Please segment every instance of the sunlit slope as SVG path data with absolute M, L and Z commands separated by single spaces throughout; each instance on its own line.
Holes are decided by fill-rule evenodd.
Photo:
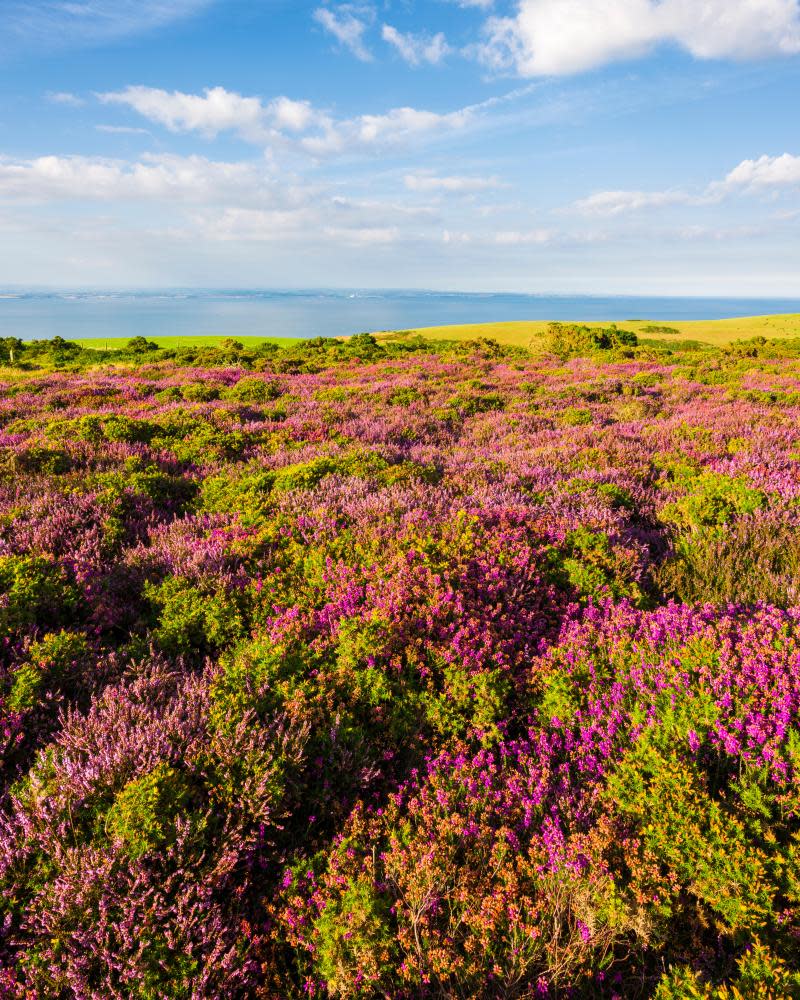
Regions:
M 617 325 L 633 331 L 642 337 L 677 341 L 684 340 L 699 341 L 717 346 L 728 344 L 734 341 L 759 336 L 770 338 L 785 338 L 800 337 L 800 313 L 706 321 L 618 320 Z M 408 332 L 435 339 L 466 340 L 482 337 L 491 338 L 503 344 L 527 346 L 541 339 L 549 326 L 548 321 L 526 321 L 422 328 Z M 680 332 L 676 334 L 666 334 L 650 331 L 645 328 L 653 326 L 666 327 Z M 604 320 L 586 325 L 609 325 Z M 390 338 L 398 334 L 386 334 Z
M 676 341 L 698 341 L 719 347 L 737 340 L 760 336 L 771 339 L 800 337 L 800 313 L 706 321 L 617 320 L 617 325 L 636 332 L 640 337 Z M 468 340 L 483 337 L 494 339 L 500 343 L 526 347 L 540 341 L 546 333 L 550 321 L 518 321 L 508 322 L 428 327 L 394 332 L 390 331 L 377 333 L 378 339 L 391 339 L 419 334 L 431 339 Z M 148 338 L 164 349 L 187 347 L 215 347 L 227 338 L 223 335 L 215 336 L 155 336 Z M 103 350 L 121 350 L 127 343 L 129 338 L 91 338 L 76 340 L 80 345 L 88 349 Z M 248 347 L 254 347 L 267 342 L 283 347 L 289 347 L 301 342 L 302 338 L 243 336 L 233 338 Z M 648 331 L 646 327 L 666 327 L 679 333 L 665 333 L 658 331 Z M 607 321 L 597 321 L 586 325 L 608 325 Z
M 224 335 L 206 335 L 202 336 L 154 336 L 146 338 L 164 349 L 174 349 L 192 347 L 217 347 L 226 339 L 232 339 L 242 344 L 246 347 L 256 347 L 262 344 L 271 343 L 283 347 L 289 347 L 301 342 L 302 338 L 288 337 L 238 336 L 229 338 Z M 111 337 L 109 338 L 90 338 L 74 340 L 81 346 L 87 349 L 102 350 L 123 350 L 131 338 L 124 337 Z

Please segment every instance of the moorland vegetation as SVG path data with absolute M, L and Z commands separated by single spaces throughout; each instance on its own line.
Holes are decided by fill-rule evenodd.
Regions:
M 537 351 L 480 340 L 452 342 L 409 335 L 309 341 L 287 348 L 233 341 L 165 350 L 140 337 L 121 350 L 97 352 L 63 341 L 0 341 L 0 875 L 0 996 L 9 1000 L 202 1000 L 206 998 L 654 998 L 660 1000 L 800 997 L 800 341 L 756 339 L 712 350 L 657 326 L 642 340 L 627 329 L 553 325 Z

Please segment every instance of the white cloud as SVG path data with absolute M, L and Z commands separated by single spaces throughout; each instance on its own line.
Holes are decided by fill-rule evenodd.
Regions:
M 372 61 L 372 56 L 364 42 L 364 35 L 375 16 L 371 8 L 346 4 L 339 6 L 333 10 L 324 7 L 316 9 L 313 14 L 313 19 L 361 61 Z
M 616 61 L 640 57 L 660 44 L 675 44 L 700 59 L 742 59 L 800 53 L 800 7 L 797 0 L 621 0 L 519 0 L 516 16 L 490 18 L 486 26 L 487 40 L 480 53 L 484 61 L 497 69 L 511 69 L 526 77 L 569 74 L 588 70 Z
M 615 191 L 602 191 L 574 203 L 573 208 L 582 214 L 604 216 L 614 216 L 644 209 L 696 202 L 689 194 L 681 191 L 657 191 L 653 192 L 630 190 L 619 190 Z
M 721 185 L 728 189 L 741 188 L 755 190 L 796 186 L 800 187 L 800 157 L 786 153 L 780 156 L 772 157 L 764 155 L 757 159 L 744 161 L 728 174 Z
M 174 132 L 198 131 L 209 137 L 213 137 L 224 131 L 235 131 L 247 136 L 258 136 L 263 130 L 268 111 L 258 98 L 244 97 L 221 87 L 207 88 L 202 96 L 139 86 L 130 86 L 123 91 L 102 94 L 98 96 L 103 103 L 124 105 L 131 108 L 144 117 L 161 125 Z
M 535 245 L 544 246 L 554 241 L 554 234 L 548 230 L 535 230 L 517 231 L 503 231 L 497 232 L 494 236 L 494 242 L 500 246 L 514 246 Z
M 147 129 L 134 127 L 103 124 L 96 124 L 95 130 L 104 134 L 119 135 L 149 135 L 150 133 Z
M 755 193 L 796 187 L 800 189 L 800 157 L 787 153 L 779 156 L 764 155 L 759 158 L 744 160 L 721 180 L 711 182 L 702 192 L 696 193 L 678 189 L 658 191 L 624 190 L 602 191 L 574 203 L 571 207 L 582 214 L 612 217 L 646 209 L 680 205 L 698 206 L 716 203 L 731 195 L 739 193 Z
M 397 242 L 401 236 L 400 230 L 396 227 L 381 227 L 366 226 L 350 228 L 325 227 L 324 234 L 330 239 L 338 243 L 342 242 L 352 246 L 366 246 L 387 245 Z
M 39 202 L 57 201 L 96 202 L 184 201 L 206 203 L 232 203 L 249 204 L 290 197 L 300 201 L 299 195 L 287 195 L 288 186 L 279 184 L 261 168 L 249 163 L 216 162 L 197 156 L 184 157 L 164 155 L 156 156 L 149 155 L 134 163 L 119 160 L 76 156 L 45 156 L 29 160 L 12 160 L 0 158 L 0 200 Z
M 382 36 L 384 40 L 395 48 L 403 59 L 412 66 L 418 66 L 424 63 L 437 66 L 451 51 L 443 33 L 439 33 L 433 36 L 417 35 L 400 32 L 391 25 L 385 24 L 382 30 Z
M 218 162 L 195 156 L 189 157 L 148 155 L 135 162 L 104 158 L 47 156 L 29 160 L 0 159 L 0 204 L 19 209 L 25 206 L 49 206 L 57 214 L 59 205 L 81 206 L 82 224 L 89 228 L 93 218 L 127 233 L 137 226 L 131 220 L 158 218 L 161 230 L 171 238 L 186 241 L 207 240 L 223 243 L 266 243 L 288 238 L 302 243 L 345 244 L 351 247 L 392 244 L 431 219 L 429 211 L 372 199 L 359 201 L 333 194 L 325 187 L 300 184 L 282 174 L 272 175 L 260 165 L 247 162 Z M 130 205 L 138 208 L 133 218 L 125 211 Z
M 47 92 L 46 99 L 51 103 L 75 108 L 84 106 L 86 102 L 84 99 L 70 92 Z
M 406 174 L 404 181 L 406 188 L 411 191 L 429 193 L 470 194 L 498 188 L 502 185 L 497 177 L 459 176 L 438 176 L 428 173 Z
M 407 107 L 393 109 L 383 114 L 367 114 L 348 119 L 337 119 L 307 103 L 281 97 L 265 103 L 259 97 L 246 97 L 219 87 L 206 89 L 202 95 L 173 92 L 141 86 L 131 86 L 122 91 L 99 95 L 101 101 L 130 108 L 149 120 L 162 125 L 174 132 L 198 132 L 210 139 L 225 131 L 235 132 L 249 142 L 266 146 L 279 145 L 317 157 L 355 154 L 361 152 L 400 146 L 425 137 L 434 137 L 466 128 L 491 106 L 497 103 L 497 99 L 451 112 L 439 113 Z

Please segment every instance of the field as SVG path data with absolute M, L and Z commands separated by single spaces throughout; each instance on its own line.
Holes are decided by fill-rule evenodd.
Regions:
M 767 328 L 679 324 L 681 334 L 635 335 L 640 326 L 536 328 L 482 328 L 472 340 L 450 330 L 294 344 L 196 344 L 159 350 L 143 341 L 101 355 L 66 344 L 0 348 L 0 589 L 0 996 L 5 1000 L 212 1000 L 500 998 L 739 1000 L 800 997 L 800 347 L 794 318 L 769 321 L 776 338 L 692 349 L 695 338 L 721 345 Z
M 785 314 L 710 321 L 686 321 L 620 320 L 618 325 L 635 332 L 642 338 L 660 339 L 664 335 L 657 332 L 648 335 L 647 327 L 667 328 L 674 332 L 668 335 L 671 342 L 680 343 L 686 340 L 720 347 L 736 341 L 762 336 L 768 339 L 800 338 L 800 315 Z M 533 321 L 457 326 L 432 327 L 409 332 L 434 339 L 470 340 L 479 337 L 488 337 L 506 345 L 525 347 L 538 347 L 545 341 L 549 322 Z M 388 333 L 380 336 L 390 340 L 397 335 Z
M 800 315 L 776 315 L 712 321 L 620 321 L 619 325 L 634 331 L 643 339 L 662 339 L 664 334 L 648 334 L 647 327 L 665 328 L 675 331 L 668 335 L 670 342 L 677 345 L 689 341 L 720 347 L 736 341 L 762 336 L 768 339 L 800 338 Z M 481 337 L 493 339 L 504 345 L 524 347 L 538 347 L 545 342 L 549 323 L 540 321 L 433 327 L 405 332 L 401 336 L 420 335 L 428 339 L 464 341 Z M 172 349 L 191 347 L 215 347 L 225 340 L 224 336 L 178 337 L 156 336 L 150 339 L 161 348 Z M 95 350 L 120 350 L 125 346 L 126 338 L 94 338 L 75 341 L 84 348 Z M 244 336 L 236 339 L 246 347 L 253 348 L 265 343 L 271 343 L 284 348 L 300 344 L 300 338 L 253 337 Z M 399 335 L 391 331 L 376 334 L 381 342 L 397 340 Z
M 182 336 L 156 336 L 151 338 L 151 342 L 156 343 L 160 348 L 168 350 L 190 347 L 216 347 L 228 338 L 224 336 L 209 336 L 192 337 Z M 118 337 L 116 338 L 99 338 L 79 339 L 75 342 L 85 349 L 102 351 L 123 349 L 128 341 L 127 338 Z M 300 338 L 263 337 L 255 336 L 244 336 L 235 338 L 246 347 L 256 347 L 266 343 L 284 347 L 293 346 L 300 342 Z

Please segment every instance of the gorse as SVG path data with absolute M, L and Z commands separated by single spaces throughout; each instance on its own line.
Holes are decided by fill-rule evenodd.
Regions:
M 792 347 L 759 342 L 720 352 L 637 339 L 623 330 L 558 325 L 538 355 L 489 342 L 431 343 L 412 335 L 246 348 L 239 342 L 165 351 L 138 337 L 123 351 L 96 354 L 62 340 L 0 347 L 0 674 L 0 996 L 9 1000 L 186 1000 L 307 998 L 705 998 L 800 998 L 800 358 Z

